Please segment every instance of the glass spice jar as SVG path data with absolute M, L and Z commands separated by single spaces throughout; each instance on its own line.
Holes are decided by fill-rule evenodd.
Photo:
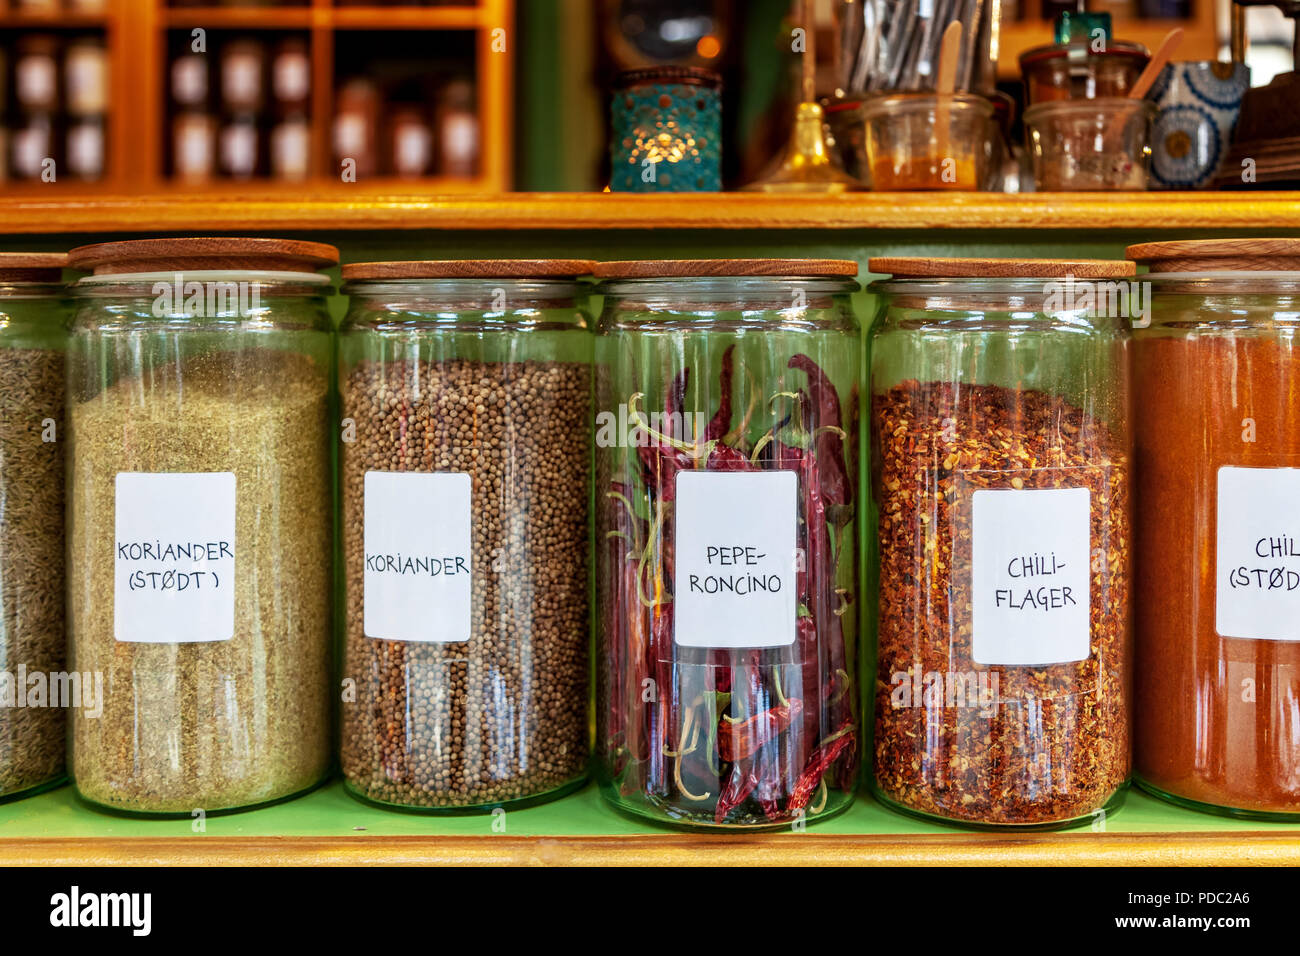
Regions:
M 67 513 L 70 651 L 75 669 L 103 676 L 102 714 L 71 714 L 70 772 L 83 799 L 118 811 L 186 815 L 253 806 L 289 796 L 318 784 L 329 768 L 332 575 L 332 340 L 324 299 L 329 280 L 315 271 L 337 262 L 337 249 L 317 243 L 263 239 L 187 238 L 104 243 L 72 250 L 70 265 L 95 273 L 77 281 L 68 363 L 69 473 Z
M 859 729 L 856 669 L 858 330 L 848 302 L 857 268 L 854 262 L 798 259 L 597 263 L 605 304 L 597 335 L 596 431 L 597 733 L 601 790 L 613 805 L 635 815 L 687 827 L 776 828 L 826 818 L 850 806 L 857 777 Z
M 0 253 L 0 800 L 38 791 L 59 783 L 64 777 L 65 709 L 84 704 L 94 710 L 94 683 L 65 679 L 64 602 L 64 455 L 60 441 L 64 424 L 64 354 L 67 312 L 61 277 L 67 259 L 64 254 Z
M 346 623 L 341 759 L 346 787 L 354 795 L 376 803 L 425 810 L 462 810 L 559 797 L 584 782 L 589 751 L 589 517 L 592 336 L 575 301 L 593 263 L 569 260 L 350 263 L 342 269 L 352 306 L 339 338 L 339 384 L 345 428 L 341 448 L 342 538 Z
M 1129 668 L 1131 516 L 1128 354 L 1132 264 L 1123 262 L 1030 260 L 872 259 L 870 271 L 894 276 L 868 287 L 880 300 L 870 335 L 872 492 L 876 530 L 873 790 L 884 803 L 908 813 L 971 825 L 1051 827 L 1068 825 L 1114 805 L 1129 777 Z
M 1137 658 L 1135 775 L 1142 788 L 1181 805 L 1249 817 L 1295 819 L 1300 810 L 1300 524 L 1295 505 L 1300 488 L 1300 239 L 1228 239 L 1151 243 L 1130 247 L 1128 257 L 1148 265 L 1152 322 L 1135 334 L 1134 362 L 1139 511 L 1137 520 L 1136 635 Z

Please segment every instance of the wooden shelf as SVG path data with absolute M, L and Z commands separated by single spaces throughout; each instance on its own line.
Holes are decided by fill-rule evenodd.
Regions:
M 332 23 L 335 29 L 474 29 L 480 26 L 505 26 L 486 22 L 483 10 L 471 7 L 416 7 L 412 8 L 398 7 L 367 8 L 363 7 L 337 7 L 332 12 Z
M 736 229 L 1011 230 L 1285 230 L 1300 232 L 1300 192 L 1027 194 L 862 193 L 823 197 L 738 194 L 682 194 L 659 196 L 564 193 L 452 195 L 378 183 L 369 186 L 333 184 L 305 188 L 271 184 L 209 194 L 172 192 L 140 196 L 90 192 L 70 194 L 67 186 L 36 186 L 0 197 L 0 235 L 85 232 L 126 234 L 228 230 L 376 230 L 450 229 L 471 230 L 732 230 Z
M 326 12 L 310 6 L 228 7 L 163 7 L 160 18 L 164 26 L 175 27 L 231 28 L 251 30 L 274 28 L 310 28 L 318 17 L 323 17 Z
M 697 836 L 676 834 L 592 837 L 516 837 L 504 836 L 181 838 L 70 839 L 62 838 L 0 841 L 0 864 L 11 866 L 360 866 L 548 865 L 553 866 L 845 866 L 1210 866 L 1300 866 L 1300 837 L 1272 833 L 1018 836 L 969 835 L 892 837 L 878 836 L 818 836 L 811 832 L 799 835 L 757 836 Z
M 43 30 L 58 29 L 102 29 L 107 26 L 108 17 L 102 14 L 60 13 L 41 13 L 0 10 L 0 29 L 39 29 Z
M 239 7 L 166 7 L 162 13 L 162 22 L 169 27 L 198 27 L 254 30 L 284 28 L 404 30 L 414 29 L 433 30 L 475 29 L 484 23 L 484 11 L 476 6 L 409 7 L 389 6 L 364 7 L 360 6 L 334 7 L 318 4 L 309 6 Z
M 1212 0 L 1198 0 L 1199 11 L 1191 19 L 1130 19 L 1113 21 L 1113 36 L 1117 40 L 1141 43 L 1152 52 L 1156 50 L 1167 33 L 1177 25 L 1185 28 L 1184 38 L 1175 54 L 1177 61 L 1212 60 L 1218 59 L 1219 49 Z M 1021 79 L 1019 57 L 1024 51 L 1052 43 L 1052 26 L 1050 22 L 1028 20 L 1001 24 L 999 37 L 998 76 L 1004 80 Z

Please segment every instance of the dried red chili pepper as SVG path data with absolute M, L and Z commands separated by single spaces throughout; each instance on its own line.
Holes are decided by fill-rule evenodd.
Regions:
M 852 722 L 847 722 L 837 732 L 838 736 L 819 747 L 805 769 L 800 775 L 786 805 L 786 814 L 792 814 L 807 806 L 827 770 L 844 751 L 855 744 Z
M 719 755 L 723 761 L 734 762 L 751 756 L 763 745 L 784 731 L 803 710 L 802 699 L 792 697 L 786 705 L 779 705 L 741 721 L 733 723 L 724 717 L 719 720 L 717 744 Z
M 704 441 L 714 441 L 720 439 L 730 431 L 732 416 L 732 391 L 734 344 L 727 347 L 723 354 L 718 384 L 719 406 L 707 427 L 704 436 Z
M 733 764 L 731 775 L 726 785 L 720 793 L 715 807 L 714 822 L 720 825 L 734 809 L 745 801 L 758 786 L 757 776 L 749 766 L 741 763 Z
M 715 471 L 757 471 L 757 468 L 742 451 L 726 445 L 718 444 L 712 448 L 706 460 L 706 470 Z
M 808 380 L 808 393 L 810 401 L 809 426 L 813 433 L 813 446 L 821 475 L 822 492 L 826 501 L 835 505 L 846 505 L 852 500 L 852 490 L 845 455 L 840 401 L 834 385 L 819 365 L 806 355 L 796 354 L 789 359 L 788 367 L 804 372 Z
M 656 500 L 670 502 L 675 499 L 676 477 L 679 472 L 694 469 L 698 463 L 696 458 L 689 453 L 665 444 L 653 443 L 638 447 L 637 452 L 642 465 L 643 480 Z
M 667 420 L 664 425 L 665 433 L 670 437 L 680 437 L 675 434 L 675 424 L 681 420 L 681 414 L 684 410 L 686 392 L 689 384 L 690 372 L 689 368 L 683 368 L 674 379 L 669 389 L 665 407 L 667 414 Z

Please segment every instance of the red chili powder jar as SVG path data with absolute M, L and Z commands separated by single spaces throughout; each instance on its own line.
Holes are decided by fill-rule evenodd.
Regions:
M 1294 818 L 1300 811 L 1300 507 L 1300 278 L 1300 239 L 1153 242 L 1129 248 L 1128 257 L 1150 266 L 1151 321 L 1135 334 L 1134 361 L 1137 466 L 1136 575 L 1136 775 L 1142 788 L 1180 805 L 1241 816 Z

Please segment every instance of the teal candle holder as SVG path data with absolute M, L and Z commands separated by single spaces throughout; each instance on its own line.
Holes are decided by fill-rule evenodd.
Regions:
M 721 190 L 721 76 L 708 70 L 683 67 L 664 67 L 636 70 L 620 74 L 615 83 L 611 106 L 611 192 L 712 192 Z

